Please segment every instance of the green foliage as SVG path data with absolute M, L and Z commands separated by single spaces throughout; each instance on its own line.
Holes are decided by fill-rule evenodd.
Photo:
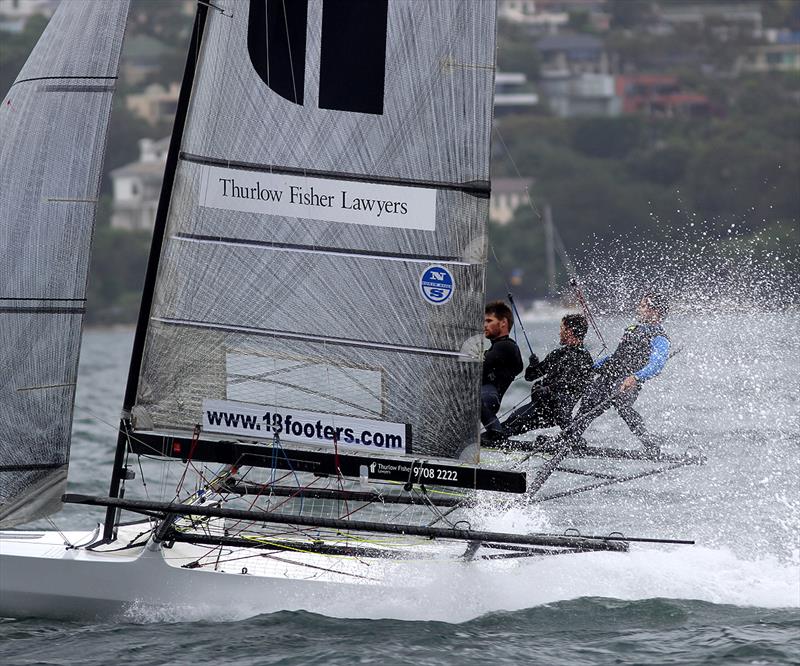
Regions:
M 586 156 L 604 158 L 623 158 L 640 143 L 643 124 L 641 118 L 633 116 L 613 118 L 591 117 L 572 122 L 571 142 L 572 148 Z
M 628 177 L 635 179 L 642 179 L 658 185 L 669 186 L 678 183 L 684 175 L 692 152 L 689 146 L 679 143 L 664 145 L 651 148 L 641 148 L 632 153 L 625 163 L 628 170 Z
M 0 94 L 5 95 L 6 91 L 10 88 L 29 55 L 48 23 L 48 19 L 39 15 L 35 15 L 27 21 L 23 30 L 19 34 L 0 32 Z
M 543 226 L 538 215 L 526 207 L 509 223 L 503 226 L 492 223 L 489 226 L 489 239 L 494 252 L 490 252 L 487 268 L 487 282 L 486 289 L 487 299 L 505 298 L 510 286 L 516 298 L 524 299 L 531 298 L 538 294 L 546 294 L 545 255 Z M 521 280 L 520 284 L 511 285 L 512 277 L 515 273 Z
M 531 195 L 538 210 L 550 203 L 555 223 L 570 255 L 578 256 L 588 244 L 600 254 L 616 239 L 624 238 L 633 244 L 646 239 L 679 239 L 685 232 L 688 219 L 700 224 L 713 236 L 727 238 L 731 227 L 745 240 L 770 228 L 797 229 L 800 203 L 800 114 L 778 95 L 757 110 L 742 103 L 725 119 L 635 118 L 604 119 L 512 118 L 500 120 L 497 128 L 522 175 L 535 179 Z M 514 292 L 521 299 L 546 295 L 542 225 L 534 211 L 521 209 L 513 223 L 502 227 L 490 226 L 490 239 L 509 276 L 513 268 L 524 271 L 523 283 Z M 516 174 L 502 146 L 495 145 L 493 174 L 511 177 Z M 796 233 L 771 234 L 771 242 L 785 253 L 795 254 Z M 491 296 L 503 295 L 502 276 L 490 260 L 488 283 Z M 749 83 L 741 81 L 743 91 L 749 84 L 762 92 L 779 83 L 760 80 Z
M 90 270 L 88 290 L 86 324 L 132 323 L 136 320 L 151 240 L 150 234 L 146 232 L 132 232 L 99 225 L 95 233 Z

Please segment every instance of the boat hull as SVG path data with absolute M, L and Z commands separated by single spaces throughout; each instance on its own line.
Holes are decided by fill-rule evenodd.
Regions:
M 178 543 L 172 549 L 149 544 L 119 550 L 126 542 L 117 542 L 116 549 L 100 551 L 66 546 L 58 532 L 0 532 L 0 617 L 47 617 L 63 619 L 112 619 L 173 612 L 176 617 L 206 616 L 233 617 L 288 610 L 316 608 L 320 600 L 336 603 L 338 598 L 346 606 L 345 597 L 361 598 L 372 590 L 378 595 L 384 587 L 370 566 L 370 577 L 362 577 L 358 570 L 366 566 L 351 558 L 337 565 L 337 571 L 317 569 L 314 555 L 296 554 L 270 561 L 248 549 L 228 553 L 229 564 L 220 569 L 194 568 L 192 564 L 207 549 Z M 88 532 L 68 532 L 63 535 L 73 544 L 90 543 L 94 535 Z

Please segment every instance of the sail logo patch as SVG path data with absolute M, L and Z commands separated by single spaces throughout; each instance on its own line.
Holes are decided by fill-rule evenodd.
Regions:
M 439 265 L 434 265 L 427 268 L 420 277 L 420 289 L 425 299 L 436 306 L 448 302 L 452 296 L 454 289 L 454 281 L 450 272 L 445 268 Z
M 436 230 L 436 192 L 434 188 L 404 186 L 254 171 L 202 165 L 200 169 L 200 182 L 199 202 L 200 206 L 291 218 L 430 231 Z
M 396 452 L 411 454 L 411 426 L 406 424 L 288 408 L 226 400 L 204 399 L 202 403 L 203 415 L 202 430 L 208 432 L 240 436 L 248 440 L 271 440 L 277 434 L 281 440 L 331 447 L 342 447 Z

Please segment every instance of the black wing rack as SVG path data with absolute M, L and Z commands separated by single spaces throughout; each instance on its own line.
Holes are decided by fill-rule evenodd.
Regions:
M 300 449 L 290 449 L 283 446 L 198 439 L 137 431 L 129 440 L 129 451 L 134 454 L 232 465 L 282 469 L 315 474 L 321 476 L 365 477 L 370 480 L 400 482 L 411 485 L 416 484 L 485 490 L 518 494 L 526 491 L 526 472 L 499 470 L 423 459 L 395 458 L 378 455 L 360 455 Z

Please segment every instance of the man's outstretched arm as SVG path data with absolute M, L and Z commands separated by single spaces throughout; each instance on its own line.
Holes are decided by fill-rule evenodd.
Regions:
M 668 359 L 670 346 L 669 340 L 663 336 L 656 336 L 651 343 L 651 353 L 648 363 L 633 375 L 641 382 L 656 376 L 662 371 Z

